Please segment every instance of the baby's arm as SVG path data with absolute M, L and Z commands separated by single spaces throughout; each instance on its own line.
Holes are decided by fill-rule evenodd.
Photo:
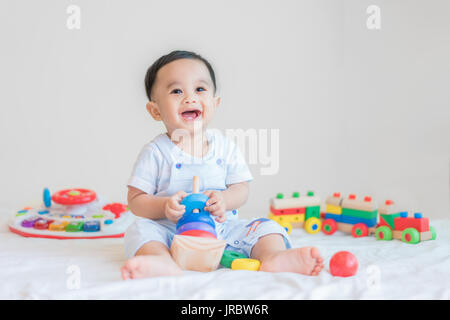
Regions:
M 152 219 L 161 219 L 165 218 L 165 206 L 167 201 L 167 197 L 159 197 L 148 194 L 141 190 L 132 186 L 128 186 L 128 206 L 133 213 L 137 216 Z
M 171 197 L 159 197 L 148 194 L 141 190 L 131 186 L 128 186 L 128 205 L 131 211 L 137 216 L 154 220 L 166 218 L 175 223 L 182 216 L 185 211 L 185 206 L 179 203 L 187 194 L 183 191 L 178 192 Z

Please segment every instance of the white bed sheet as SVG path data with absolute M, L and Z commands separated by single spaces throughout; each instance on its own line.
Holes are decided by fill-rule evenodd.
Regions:
M 325 268 L 319 276 L 312 277 L 289 273 L 274 273 L 243 271 L 234 271 L 222 268 L 210 273 L 188 272 L 179 277 L 164 277 L 123 281 L 119 271 L 124 261 L 122 239 L 68 240 L 25 238 L 10 232 L 7 227 L 8 214 L 0 211 L 0 299 L 228 299 L 450 299 L 450 219 L 431 221 L 437 232 L 437 240 L 410 245 L 394 240 L 389 242 L 377 241 L 373 237 L 354 239 L 349 235 L 338 232 L 331 237 L 323 234 L 311 235 L 300 229 L 294 229 L 291 236 L 294 247 L 315 245 L 320 249 L 325 260 Z M 331 277 L 328 264 L 332 255 L 339 250 L 348 250 L 357 256 L 360 267 L 356 276 L 348 278 Z M 77 269 L 79 270 L 80 288 L 76 288 Z

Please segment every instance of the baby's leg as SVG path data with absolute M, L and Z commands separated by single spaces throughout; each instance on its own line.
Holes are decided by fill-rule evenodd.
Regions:
M 164 276 L 181 275 L 183 272 L 174 261 L 171 256 L 169 250 L 166 245 L 158 241 L 151 241 L 146 243 L 137 251 L 135 256 L 126 261 L 124 265 L 121 269 L 122 278 L 125 280 L 130 279 Z
M 260 271 L 277 272 L 293 272 L 308 275 L 318 275 L 323 267 L 323 260 L 318 249 L 314 247 L 309 247 L 295 248 L 286 250 L 283 238 L 280 234 L 269 234 L 260 238 L 251 251 L 251 257 L 261 261 Z

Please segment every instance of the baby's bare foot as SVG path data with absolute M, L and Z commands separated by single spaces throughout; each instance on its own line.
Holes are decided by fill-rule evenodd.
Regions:
M 180 275 L 183 273 L 176 263 L 169 258 L 165 256 L 153 255 L 139 255 L 127 260 L 121 270 L 122 277 L 124 280 L 133 279 L 162 276 L 171 276 Z
M 277 272 L 293 272 L 308 275 L 312 275 L 314 276 L 319 274 L 323 268 L 323 260 L 318 249 L 314 247 L 305 247 L 301 248 L 297 248 L 281 251 L 261 261 L 260 271 Z

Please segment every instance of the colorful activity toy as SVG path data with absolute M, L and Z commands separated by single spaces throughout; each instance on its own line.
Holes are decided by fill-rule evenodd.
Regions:
M 182 269 L 187 270 L 207 272 L 217 269 L 222 257 L 226 244 L 225 240 L 218 240 L 215 228 L 215 223 L 208 212 L 204 210 L 208 198 L 206 195 L 199 193 L 199 188 L 198 177 L 194 175 L 193 182 L 193 193 L 185 197 L 180 203 L 186 206 L 184 215 L 177 221 L 176 232 L 170 250 L 172 256 L 175 261 Z
M 330 272 L 333 276 L 342 277 L 349 277 L 355 275 L 358 269 L 358 262 L 355 256 L 351 253 L 347 251 L 341 251 L 334 254 L 330 260 L 329 266 L 330 268 Z
M 26 207 L 16 212 L 9 222 L 9 229 L 13 232 L 26 237 L 50 238 L 55 239 L 81 239 L 112 238 L 123 237 L 126 229 L 134 220 L 134 216 L 128 209 L 127 205 L 119 203 L 108 203 L 99 198 L 95 192 L 91 190 L 79 188 L 66 189 L 57 192 L 52 195 L 47 187 L 43 192 L 43 203 L 35 207 Z
M 300 196 L 299 192 L 294 192 L 290 198 L 285 197 L 282 193 L 278 193 L 276 197 L 271 200 L 269 218 L 277 222 L 286 229 L 290 235 L 293 226 L 300 227 L 304 227 L 306 232 L 313 234 L 318 233 L 321 229 L 322 223 L 320 219 L 320 198 L 314 195 L 314 192 L 310 191 L 304 196 Z

